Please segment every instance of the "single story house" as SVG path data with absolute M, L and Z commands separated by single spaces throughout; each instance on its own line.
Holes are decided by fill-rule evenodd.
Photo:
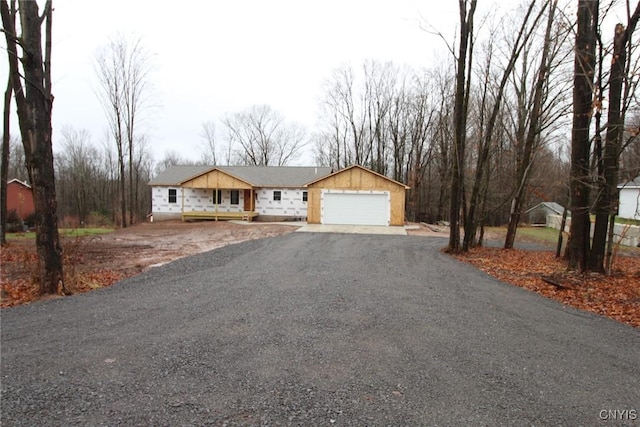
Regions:
M 152 193 L 152 214 L 154 220 L 179 219 L 243 219 L 250 220 L 259 216 L 261 220 L 268 221 L 305 219 L 307 215 L 307 192 L 304 185 L 314 179 L 331 174 L 331 168 L 315 167 L 268 167 L 246 166 L 171 166 L 149 182 Z
M 526 222 L 529 224 L 547 224 L 547 215 L 563 215 L 564 207 L 559 204 L 555 202 L 542 202 L 527 210 L 525 213 Z
M 619 195 L 619 203 L 618 216 L 622 218 L 633 219 L 640 220 L 640 176 L 632 180 L 618 185 Z
M 21 220 L 24 221 L 35 212 L 35 208 L 33 196 L 33 191 L 30 185 L 17 179 L 13 179 L 7 182 L 7 213 L 14 211 Z
M 234 219 L 269 221 L 296 220 L 306 220 L 310 223 L 335 224 L 404 225 L 404 205 L 406 186 L 360 166 L 351 166 L 335 173 L 329 167 L 272 167 L 250 166 L 171 166 L 149 182 L 152 194 L 152 220 L 189 219 L 213 219 L 217 220 Z

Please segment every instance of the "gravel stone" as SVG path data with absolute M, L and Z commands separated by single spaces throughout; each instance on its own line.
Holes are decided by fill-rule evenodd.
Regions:
M 502 283 L 439 252 L 447 241 L 439 238 L 311 233 L 294 233 L 282 236 L 245 242 L 174 261 L 100 291 L 3 310 L 1 334 L 1 422 L 6 426 L 88 425 L 97 426 L 128 425 L 302 426 L 319 425 L 598 425 L 601 410 L 640 411 L 640 332 L 634 328 L 542 298 L 536 294 Z M 632 425 L 638 421 L 622 419 L 615 425 Z

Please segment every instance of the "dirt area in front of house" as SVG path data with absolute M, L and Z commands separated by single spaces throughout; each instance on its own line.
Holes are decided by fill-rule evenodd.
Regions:
M 194 222 L 165 221 L 161 222 L 138 224 L 106 234 L 82 237 L 63 237 L 65 281 L 67 285 L 67 293 L 79 293 L 110 285 L 117 281 L 140 273 L 150 268 L 187 256 L 211 250 L 235 243 L 285 234 L 295 231 L 300 224 L 285 225 L 255 222 L 246 224 L 240 224 L 224 221 L 204 221 Z M 37 299 L 37 289 L 33 284 L 36 256 L 34 239 L 10 239 L 7 246 L 3 247 L 0 259 L 2 267 L 0 272 L 1 288 L 1 297 L 0 306 L 4 307 L 22 304 Z

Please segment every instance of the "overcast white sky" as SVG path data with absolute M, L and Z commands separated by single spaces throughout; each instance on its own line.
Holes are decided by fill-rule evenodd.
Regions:
M 95 95 L 97 84 L 93 66 L 98 49 L 118 32 L 142 37 L 144 46 L 154 54 L 155 67 L 152 76 L 156 102 L 160 107 L 143 123 L 157 161 L 169 150 L 176 150 L 183 156 L 194 160 L 200 157 L 201 126 L 204 121 L 218 120 L 226 114 L 236 112 L 255 104 L 268 104 L 289 120 L 303 122 L 311 132 L 316 121 L 323 81 L 330 76 L 331 70 L 348 62 L 357 68 L 368 58 L 426 68 L 447 55 L 443 40 L 419 28 L 424 19 L 453 40 L 456 34 L 458 1 L 452 0 L 191 0 L 184 2 L 152 0 L 54 0 L 53 90 L 54 96 L 54 152 L 59 149 L 60 131 L 65 124 L 89 131 L 95 145 L 105 140 L 106 121 L 103 110 Z M 6 65 L 0 68 L 0 81 L 6 81 Z M 300 162 L 309 165 L 314 160 L 307 154 Z M 480 0 L 485 7 L 496 3 L 491 0 Z M 508 0 L 501 0 L 498 4 L 516 6 Z M 18 134 L 16 118 L 12 133 Z M 6 64 L 6 53 L 1 60 Z

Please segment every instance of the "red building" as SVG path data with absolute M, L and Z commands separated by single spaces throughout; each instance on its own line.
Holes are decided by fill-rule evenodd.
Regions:
M 24 220 L 35 212 L 32 188 L 28 184 L 17 179 L 12 179 L 7 184 L 7 212 L 14 210 L 21 219 Z

